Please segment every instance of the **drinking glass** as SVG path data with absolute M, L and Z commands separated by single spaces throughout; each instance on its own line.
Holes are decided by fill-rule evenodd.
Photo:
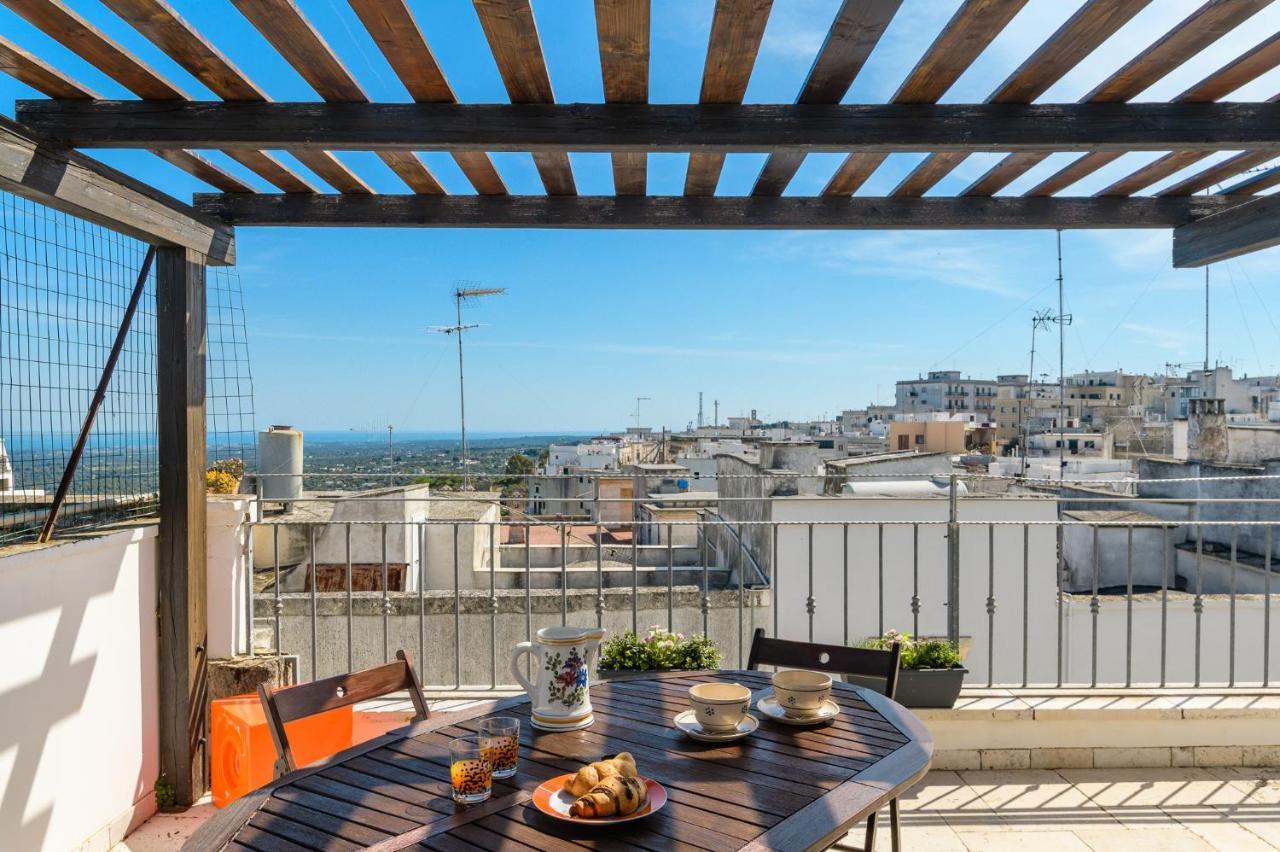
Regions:
M 487 800 L 491 796 L 493 772 L 491 764 L 484 756 L 476 737 L 453 739 L 449 745 L 451 760 L 451 780 L 454 801 L 464 804 L 473 804 Z
M 479 725 L 478 737 L 482 754 L 492 767 L 492 776 L 499 779 L 511 777 L 517 772 L 519 757 L 519 738 L 520 720 L 515 717 L 493 717 L 482 720 Z

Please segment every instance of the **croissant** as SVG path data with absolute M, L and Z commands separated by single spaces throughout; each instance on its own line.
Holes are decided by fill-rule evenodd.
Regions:
M 647 788 L 644 782 L 637 777 L 612 776 L 595 786 L 585 795 L 576 800 L 570 807 L 570 816 L 582 818 L 597 818 L 615 816 L 627 816 L 639 810 L 647 800 Z
M 584 796 L 597 785 L 611 777 L 634 777 L 638 774 L 633 756 L 627 752 L 621 752 L 611 759 L 594 762 L 581 768 L 576 775 L 567 782 L 565 789 L 572 795 L 576 797 Z

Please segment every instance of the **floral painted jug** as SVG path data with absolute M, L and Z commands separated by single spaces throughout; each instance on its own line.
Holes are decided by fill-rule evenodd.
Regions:
M 535 641 L 518 643 L 512 651 L 511 673 L 529 694 L 532 706 L 531 723 L 535 728 L 552 731 L 568 731 L 588 727 L 593 721 L 589 692 L 591 662 L 605 634 L 604 628 L 545 627 L 537 631 Z M 532 655 L 536 684 L 525 677 L 521 660 L 524 655 Z

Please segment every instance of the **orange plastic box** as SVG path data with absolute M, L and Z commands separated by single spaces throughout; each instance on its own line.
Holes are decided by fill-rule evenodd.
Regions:
M 259 699 L 256 695 L 250 694 L 215 700 L 211 704 L 211 783 L 213 804 L 221 808 L 243 795 L 271 781 L 276 753 Z M 288 723 L 285 727 L 297 765 L 304 766 L 354 745 L 353 707 L 347 706 Z

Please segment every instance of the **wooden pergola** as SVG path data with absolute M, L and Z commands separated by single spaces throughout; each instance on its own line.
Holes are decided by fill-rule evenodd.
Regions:
M 1133 100 L 1272 0 L 1208 0 L 1073 104 L 1035 102 L 1153 0 L 1088 0 L 980 104 L 937 103 L 1028 0 L 965 0 L 886 104 L 841 104 L 902 0 L 844 0 L 793 104 L 742 104 L 772 6 L 771 0 L 716 0 L 698 104 L 649 104 L 650 12 L 648 0 L 594 0 L 605 104 L 557 104 L 529 0 L 473 0 L 510 104 L 460 104 L 405 0 L 347 0 L 408 92 L 409 102 L 374 103 L 293 0 L 231 0 L 234 5 L 322 100 L 276 103 L 163 0 L 102 1 L 221 100 L 199 102 L 66 6 L 63 0 L 0 0 L 6 6 L 137 96 L 135 100 L 107 100 L 34 55 L 0 36 L 0 67 L 49 98 L 18 102 L 16 120 L 0 119 L 0 186 L 157 245 L 161 550 L 160 569 L 162 768 L 181 800 L 190 801 L 204 786 L 204 267 L 234 262 L 234 225 L 579 228 L 978 229 L 1171 228 L 1175 267 L 1201 266 L 1280 243 L 1280 197 L 1257 195 L 1280 184 L 1280 166 L 1238 178 L 1280 156 L 1280 94 L 1262 103 L 1222 100 L 1280 63 L 1280 33 L 1275 33 L 1165 103 Z M 184 205 L 80 153 L 89 148 L 147 149 L 217 189 Z M 651 152 L 689 152 L 688 170 L 681 196 L 648 196 L 646 155 Z M 615 195 L 579 196 L 568 151 L 610 152 Z M 488 154 L 500 151 L 531 152 L 546 195 L 511 195 Z M 410 192 L 378 195 L 332 151 L 374 150 Z M 1133 150 L 1165 154 L 1090 197 L 1058 194 Z M 922 151 L 928 155 L 886 198 L 855 195 L 889 154 Z M 749 196 L 716 196 L 726 153 L 768 153 Z M 808 153 L 846 154 L 818 196 L 783 195 Z M 924 196 L 974 152 L 1007 155 L 956 196 Z M 416 151 L 448 151 L 476 192 L 449 196 Z M 1082 154 L 1022 195 L 996 195 L 1056 151 Z M 200 155 L 218 149 L 280 191 L 265 194 Z M 1150 195 L 1137 194 L 1221 151 L 1238 152 Z M 326 184 L 325 192 L 270 152 L 289 152 Z

